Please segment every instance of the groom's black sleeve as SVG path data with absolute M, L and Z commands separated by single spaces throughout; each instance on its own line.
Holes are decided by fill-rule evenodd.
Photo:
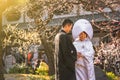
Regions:
M 74 46 L 71 40 L 71 39 L 68 35 L 64 34 L 60 36 L 60 45 L 59 43 L 60 48 L 60 52 L 62 56 L 63 62 L 64 60 L 64 65 L 68 68 L 73 71 L 75 70 L 75 62 L 77 58 L 77 54 Z

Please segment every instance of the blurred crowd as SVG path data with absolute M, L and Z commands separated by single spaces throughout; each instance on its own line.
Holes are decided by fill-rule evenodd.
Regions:
M 5 51 L 4 52 L 3 60 L 6 72 L 9 73 L 9 70 L 15 66 L 16 64 L 20 64 L 25 63 L 26 65 L 27 66 L 33 68 L 34 71 L 37 67 L 41 66 L 40 65 L 40 62 L 43 61 L 47 64 L 48 64 L 48 60 L 47 55 L 46 55 L 44 50 L 40 50 L 39 47 L 40 46 L 35 45 L 31 45 L 33 46 L 30 46 L 28 51 L 26 50 L 28 52 L 24 53 L 20 52 L 19 47 L 7 47 Z

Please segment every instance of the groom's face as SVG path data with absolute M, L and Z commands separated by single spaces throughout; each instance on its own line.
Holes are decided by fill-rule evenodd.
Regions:
M 68 24 L 66 28 L 67 29 L 67 33 L 69 33 L 71 31 L 73 24 Z

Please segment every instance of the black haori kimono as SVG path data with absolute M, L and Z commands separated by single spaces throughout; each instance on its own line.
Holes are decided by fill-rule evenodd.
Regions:
M 75 71 L 75 62 L 77 58 L 77 54 L 75 48 L 72 43 L 72 41 L 70 37 L 67 33 L 64 33 L 66 32 L 62 30 L 56 35 L 55 40 L 55 56 L 54 54 L 55 62 L 55 80 L 76 80 Z

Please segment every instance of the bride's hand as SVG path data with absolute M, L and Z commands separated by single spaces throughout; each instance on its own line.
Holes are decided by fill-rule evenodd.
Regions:
M 79 58 L 83 57 L 81 53 L 79 52 L 78 51 L 77 58 Z

